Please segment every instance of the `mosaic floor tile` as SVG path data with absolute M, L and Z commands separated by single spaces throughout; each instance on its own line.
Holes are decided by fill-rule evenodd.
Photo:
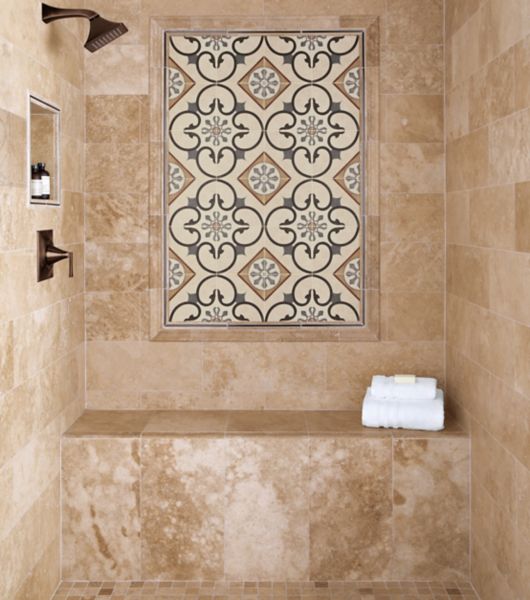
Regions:
M 166 37 L 166 240 L 165 323 L 170 326 L 195 325 L 242 326 L 246 324 L 283 325 L 362 325 L 364 321 L 363 292 L 363 97 L 363 31 L 316 34 L 233 33 L 228 35 L 185 36 L 169 31 Z
M 479 600 L 470 583 L 460 582 L 409 582 L 401 581 L 379 582 L 364 581 L 358 582 L 328 581 L 284 582 L 220 581 L 172 581 L 96 582 L 61 582 L 53 600 L 102 600 L 106 598 L 117 600 L 359 600 Z

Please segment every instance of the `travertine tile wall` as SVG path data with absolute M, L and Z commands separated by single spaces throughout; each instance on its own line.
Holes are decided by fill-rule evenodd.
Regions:
M 448 0 L 446 8 L 447 255 L 448 259 L 447 302 L 447 379 L 449 396 L 469 426 L 472 436 L 472 579 L 483 600 L 505 598 L 524 600 L 530 589 L 530 525 L 528 501 L 530 488 L 530 144 L 530 3 L 526 0 Z
M 443 378 L 444 293 L 443 120 L 443 0 L 351 0 L 347 1 L 235 0 L 215 4 L 208 0 L 120 0 L 112 3 L 96 0 L 90 4 L 127 23 L 131 32 L 94 55 L 86 55 L 87 132 L 86 161 L 86 256 L 87 384 L 88 406 L 96 408 L 262 408 L 339 408 L 360 406 L 366 385 L 374 372 L 414 371 Z M 382 140 L 380 169 L 381 341 L 375 342 L 341 343 L 309 342 L 148 342 L 148 124 L 148 25 L 150 16 L 205 17 L 213 13 L 247 20 L 269 16 L 281 29 L 282 17 L 380 16 L 381 41 L 380 88 L 382 92 L 380 126 Z
M 48 27 L 40 22 L 40 2 L 36 0 L 2 0 L 0 11 L 0 199 L 0 563 L 0 598 L 8 600 L 48 600 L 60 580 L 60 530 L 59 453 L 60 435 L 79 414 L 84 402 L 84 353 L 83 194 L 84 118 L 82 32 L 78 25 L 56 24 Z M 28 205 L 26 181 L 26 106 L 28 89 L 62 107 L 63 203 L 60 208 Z M 36 230 L 53 227 L 57 244 L 75 253 L 75 277 L 69 280 L 67 264 L 58 264 L 54 279 L 36 283 Z

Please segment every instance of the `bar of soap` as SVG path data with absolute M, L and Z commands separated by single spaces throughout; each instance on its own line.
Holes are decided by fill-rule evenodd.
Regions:
M 416 376 L 411 374 L 398 374 L 394 376 L 394 382 L 397 384 L 415 384 L 416 382 Z

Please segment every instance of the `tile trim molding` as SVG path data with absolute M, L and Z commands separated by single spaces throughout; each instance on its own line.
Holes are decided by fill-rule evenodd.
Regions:
M 379 106 L 379 17 L 320 17 L 300 19 L 281 18 L 267 19 L 260 17 L 152 18 L 150 30 L 149 67 L 150 108 L 149 123 L 149 194 L 149 337 L 153 341 L 377 341 L 379 337 Z M 299 325 L 287 326 L 248 325 L 244 327 L 164 326 L 164 238 L 163 234 L 164 220 L 164 109 L 163 92 L 165 32 L 169 30 L 191 30 L 205 32 L 223 32 L 237 30 L 275 31 L 322 30 L 362 30 L 366 33 L 365 64 L 365 182 L 364 228 L 365 310 L 364 325 L 305 327 Z

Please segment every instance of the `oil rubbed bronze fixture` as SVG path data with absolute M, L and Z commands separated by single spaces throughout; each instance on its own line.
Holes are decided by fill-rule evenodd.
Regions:
M 44 23 L 49 23 L 58 20 L 68 18 L 87 18 L 90 24 L 90 28 L 88 37 L 84 47 L 91 52 L 95 52 L 104 46 L 113 41 L 128 31 L 127 27 L 122 23 L 109 21 L 103 18 L 95 11 L 83 9 L 65 9 L 53 7 L 43 3 L 42 6 L 42 19 Z
M 69 277 L 74 277 L 73 266 L 73 253 L 61 249 L 54 246 L 53 239 L 53 230 L 42 230 L 37 232 L 37 281 L 42 281 L 53 277 L 54 273 L 54 264 L 65 259 L 69 260 Z

